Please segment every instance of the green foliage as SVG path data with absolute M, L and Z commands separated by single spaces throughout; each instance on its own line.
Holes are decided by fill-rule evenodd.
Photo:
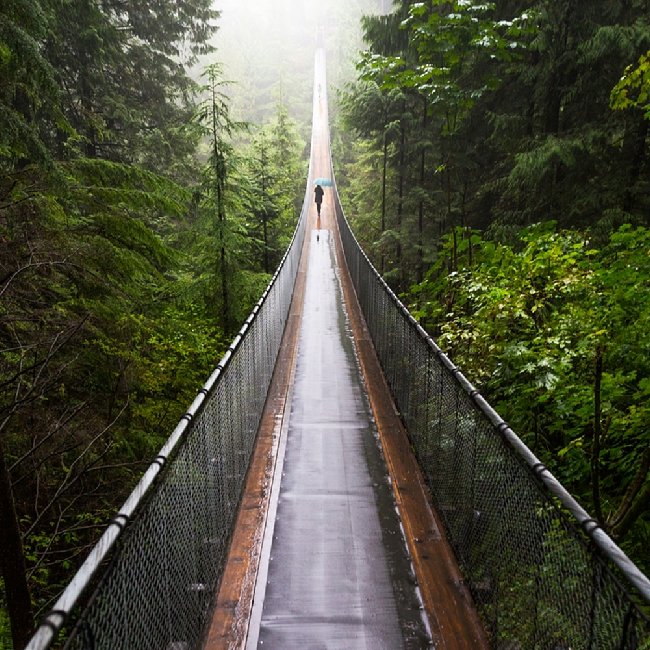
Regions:
M 269 274 L 277 267 L 290 241 L 302 206 L 303 180 L 306 175 L 305 165 L 299 160 L 303 144 L 298 138 L 295 125 L 281 99 L 277 103 L 275 120 L 259 130 L 252 139 L 246 162 L 249 184 L 250 209 L 254 217 L 248 228 L 248 233 L 255 243 L 257 265 Z
M 650 347 L 650 336 L 645 325 L 650 317 L 650 257 L 650 230 L 623 226 L 600 249 L 595 247 L 588 232 L 556 230 L 552 223 L 524 230 L 518 247 L 482 241 L 478 234 L 461 231 L 447 237 L 443 252 L 424 282 L 412 289 L 413 309 L 421 321 L 435 325 L 440 343 L 537 454 L 582 501 L 589 503 L 593 492 L 591 463 L 593 450 L 596 358 L 601 357 L 603 368 L 601 390 L 600 488 L 603 495 L 605 523 L 623 540 L 627 532 L 616 528 L 623 514 L 618 510 L 650 444 L 648 431 L 650 368 L 647 352 Z M 646 571 L 650 568 L 650 557 L 643 553 L 635 558 Z M 648 527 L 644 516 L 635 525 L 641 531 Z
M 218 291 L 210 297 L 217 314 L 221 314 L 221 326 L 225 332 L 234 333 L 241 319 L 239 282 L 241 278 L 239 261 L 245 231 L 238 215 L 243 208 L 242 186 L 238 170 L 239 162 L 231 142 L 232 135 L 248 129 L 249 124 L 235 121 L 230 116 L 229 98 L 224 89 L 232 83 L 222 79 L 222 67 L 218 64 L 211 64 L 202 75 L 208 82 L 201 89 L 207 96 L 200 106 L 196 117 L 209 148 L 208 161 L 203 170 L 202 195 L 198 206 L 201 216 L 198 222 L 202 227 L 201 257 L 205 271 L 203 277 L 209 287 L 219 287 Z
M 60 164 L 64 186 L 55 188 L 15 186 L 1 215 L 0 226 L 3 301 L 0 316 L 2 349 L 0 405 L 4 451 L 11 461 L 33 596 L 37 610 L 45 606 L 67 581 L 113 509 L 124 498 L 226 346 L 219 329 L 205 317 L 192 324 L 187 317 L 188 310 L 173 274 L 180 272 L 182 257 L 149 227 L 157 214 L 179 219 L 187 213 L 187 191 L 169 181 L 133 167 L 86 159 Z M 39 485 L 37 500 L 31 498 L 35 482 Z M 173 372 L 165 365 L 175 363 Z
M 55 80 L 55 71 L 50 63 L 43 57 L 38 39 L 45 35 L 47 24 L 46 15 L 39 3 L 26 0 L 15 0 L 3 4 L 0 15 L 0 172 L 4 172 L 21 159 L 28 159 L 47 165 L 50 161 L 50 156 L 40 137 L 38 130 L 31 122 L 32 115 L 44 105 L 53 110 L 60 129 L 66 127 L 55 105 L 58 95 L 58 86 Z
M 368 48 L 361 56 L 359 81 L 342 95 L 340 128 L 347 132 L 333 139 L 341 162 L 336 174 L 350 212 L 372 239 L 365 242 L 373 260 L 399 292 L 420 281 L 438 253 L 442 237 L 458 226 L 476 228 L 501 241 L 515 241 L 518 230 L 534 223 L 555 220 L 563 227 L 594 227 L 593 236 L 606 238 L 609 232 L 624 223 L 648 225 L 647 148 L 648 124 L 640 110 L 612 111 L 609 106 L 611 89 L 621 77 L 620 61 L 636 60 L 650 46 L 650 24 L 642 3 L 611 3 L 605 0 L 585 4 L 547 0 L 485 3 L 477 2 L 416 2 L 401 0 L 389 16 L 368 16 L 363 21 Z M 641 92 L 643 65 L 621 81 L 621 101 Z M 361 185 L 360 172 L 369 185 L 346 194 L 348 184 Z M 381 202 L 355 201 L 364 195 L 381 197 Z M 385 185 L 377 184 L 378 170 Z M 354 169 L 356 181 L 348 173 Z
M 278 103 L 276 120 L 265 127 L 248 143 L 235 147 L 236 138 L 248 135 L 251 126 L 247 123 L 236 121 L 231 117 L 229 97 L 226 90 L 232 83 L 222 80 L 222 67 L 213 63 L 202 75 L 209 81 L 203 88 L 206 97 L 195 116 L 203 131 L 208 156 L 203 172 L 201 190 L 197 195 L 196 225 L 187 240 L 197 265 L 195 270 L 196 288 L 212 308 L 213 317 L 218 318 L 224 332 L 234 333 L 254 305 L 284 253 L 297 221 L 304 166 L 299 161 L 301 146 L 293 123 L 282 103 Z
M 0 606 L 0 650 L 13 650 L 13 645 L 11 641 L 11 627 L 9 618 L 4 608 Z M 0 593 L 4 593 L 4 579 L 0 577 Z
M 626 68 L 623 76 L 612 90 L 610 100 L 610 106 L 615 110 L 621 110 L 633 107 L 638 107 L 644 109 L 646 119 L 650 119 L 650 50 L 647 54 L 641 55 L 636 66 L 631 65 Z M 631 91 L 634 96 L 629 96 Z
M 439 111 L 445 118 L 443 134 L 454 133 L 459 120 L 466 116 L 474 104 L 486 92 L 499 86 L 498 68 L 483 66 L 483 62 L 495 61 L 509 63 L 521 57 L 519 51 L 523 45 L 517 39 L 522 36 L 536 33 L 534 14 L 528 11 L 510 20 L 495 21 L 491 16 L 495 8 L 495 3 L 480 3 L 473 0 L 435 0 L 430 3 L 419 2 L 408 5 L 408 16 L 399 27 L 412 31 L 409 51 L 415 50 L 418 58 L 414 61 L 400 56 L 385 56 L 366 51 L 359 65 L 365 80 L 381 79 L 382 89 L 411 88 L 426 96 L 433 112 Z

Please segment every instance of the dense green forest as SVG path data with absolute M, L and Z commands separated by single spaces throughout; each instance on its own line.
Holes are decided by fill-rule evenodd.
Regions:
M 367 49 L 360 56 L 357 79 L 340 92 L 333 145 L 339 190 L 358 237 L 378 269 L 423 324 L 531 448 L 644 570 L 650 574 L 650 193 L 648 142 L 650 110 L 650 4 L 645 0 L 499 0 L 490 3 L 473 0 L 396 0 L 390 15 L 365 17 L 363 24 Z
M 351 83 L 351 58 L 358 44 L 357 16 L 380 8 L 377 0 L 329 0 L 316 4 L 288 0 L 246 12 L 240 1 L 226 0 L 223 14 L 236 9 L 223 42 L 217 38 L 221 18 L 209 0 L 119 2 L 115 0 L 6 0 L 0 7 L 0 421 L 0 645 L 22 647 L 40 614 L 49 608 L 192 399 L 265 286 L 289 241 L 303 195 L 315 24 L 326 21 L 331 83 L 340 87 L 333 139 L 339 189 L 360 240 L 389 283 L 519 434 L 646 572 L 650 574 L 650 334 L 650 189 L 647 145 L 650 110 L 650 3 L 646 0 L 396 1 L 390 15 L 368 15 L 362 22 L 367 46 Z
M 233 118 L 228 97 L 233 87 L 213 61 L 195 81 L 187 72 L 210 53 L 219 15 L 208 0 L 122 2 L 114 1 L 9 0 L 0 6 L 0 443 L 0 645 L 23 647 L 41 613 L 48 609 L 185 410 L 261 294 L 287 247 L 298 215 L 306 170 L 303 140 L 280 92 L 258 126 Z

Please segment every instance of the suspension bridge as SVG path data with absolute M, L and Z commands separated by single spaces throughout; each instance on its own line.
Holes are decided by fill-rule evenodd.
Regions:
M 317 48 L 315 64 L 311 161 L 302 213 L 292 241 L 279 268 L 253 312 L 173 433 L 52 610 L 45 615 L 28 648 L 205 650 L 245 649 L 364 650 L 492 648 L 503 650 L 650 649 L 650 582 L 564 489 L 447 358 L 391 292 L 360 249 L 345 219 L 335 186 L 327 189 L 320 216 L 312 199 L 313 178 L 333 176 L 330 153 L 324 49 Z

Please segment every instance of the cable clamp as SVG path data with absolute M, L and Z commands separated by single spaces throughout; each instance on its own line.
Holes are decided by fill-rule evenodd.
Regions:
M 68 617 L 69 613 L 63 610 L 51 610 L 46 613 L 41 622 L 39 626 L 44 626 L 49 628 L 55 633 L 57 633 L 66 621 Z M 48 619 L 53 616 L 58 616 L 62 618 L 62 621 L 58 625 Z
M 110 519 L 109 526 L 114 525 L 118 527 L 122 532 L 128 523 L 129 519 L 128 515 L 122 513 L 118 513 Z
M 161 455 L 157 455 L 151 462 L 151 464 L 156 464 L 160 466 L 162 468 L 166 462 L 167 461 L 167 457 Z
M 604 531 L 602 525 L 597 521 L 592 518 L 588 518 L 580 522 L 580 526 L 585 534 L 591 538 L 596 529 L 600 529 Z

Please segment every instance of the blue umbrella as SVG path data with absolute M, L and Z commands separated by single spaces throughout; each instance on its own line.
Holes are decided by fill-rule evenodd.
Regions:
M 314 180 L 314 185 L 327 186 L 331 186 L 333 185 L 332 181 L 326 178 L 318 178 Z

